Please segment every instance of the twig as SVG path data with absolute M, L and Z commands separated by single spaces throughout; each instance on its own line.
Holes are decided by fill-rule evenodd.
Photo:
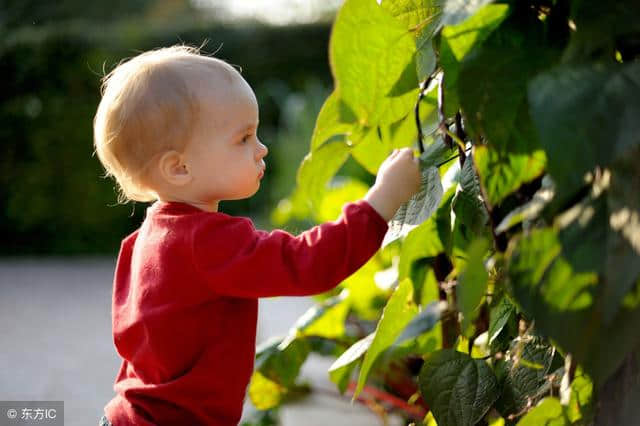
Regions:
M 439 71 L 437 68 L 425 81 L 420 84 L 420 90 L 418 98 L 416 105 L 414 109 L 415 118 L 418 134 L 418 142 L 421 155 L 424 151 L 424 147 L 423 140 L 424 136 L 422 131 L 422 127 L 421 123 L 419 110 L 420 104 L 425 95 L 428 88 L 435 77 Z
M 456 131 L 456 135 L 460 140 L 464 142 L 466 138 L 466 134 L 462 126 L 462 117 L 460 111 L 458 111 L 455 117 Z M 466 157 L 464 147 L 460 147 L 458 144 L 458 148 L 460 156 L 460 163 L 461 169 L 464 164 Z
M 456 158 L 460 157 L 460 154 L 456 154 L 456 155 L 440 163 L 436 164 L 436 168 L 437 166 L 438 168 L 452 160 L 456 159 Z M 471 147 L 470 147 L 463 152 L 469 152 L 471 149 Z
M 451 135 L 448 131 L 448 128 L 445 119 L 445 114 L 444 110 L 445 106 L 444 83 L 445 85 L 444 73 L 441 78 L 440 83 L 438 87 L 438 105 L 439 127 L 440 131 L 444 134 L 444 142 L 449 148 L 453 148 L 453 144 L 452 140 Z

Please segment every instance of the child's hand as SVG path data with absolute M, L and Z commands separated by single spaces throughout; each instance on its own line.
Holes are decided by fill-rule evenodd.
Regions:
M 388 221 L 393 217 L 400 206 L 411 198 L 416 193 L 420 190 L 422 180 L 419 165 L 419 159 L 415 157 L 411 148 L 404 148 L 400 150 L 394 150 L 384 161 L 380 166 L 377 175 L 375 183 L 364 198 Z

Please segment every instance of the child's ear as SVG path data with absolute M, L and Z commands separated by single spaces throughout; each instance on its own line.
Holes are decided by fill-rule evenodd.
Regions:
M 183 156 L 178 152 L 173 150 L 165 153 L 160 157 L 158 164 L 160 173 L 162 177 L 166 182 L 177 186 L 188 184 L 192 177 L 188 169 L 183 160 Z

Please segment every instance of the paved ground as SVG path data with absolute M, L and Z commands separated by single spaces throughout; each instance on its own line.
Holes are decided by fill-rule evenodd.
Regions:
M 95 425 L 102 414 L 103 407 L 113 395 L 112 385 L 120 363 L 112 343 L 110 318 L 112 281 L 115 259 L 105 258 L 65 259 L 47 258 L 43 259 L 0 259 L 0 322 L 2 329 L 2 345 L 0 349 L 0 400 L 65 400 L 65 426 Z M 283 408 L 281 414 L 281 426 L 306 425 L 304 426 L 378 425 L 382 422 L 364 407 L 324 395 L 313 395 L 298 404 Z M 313 303 L 307 298 L 274 298 L 261 300 L 258 333 L 258 344 L 273 335 L 286 333 L 287 327 Z M 304 366 L 302 376 L 309 379 L 314 387 L 336 390 L 325 373 L 332 360 L 319 357 L 312 357 Z M 397 418 L 389 424 L 400 424 Z M 251 409 L 247 402 L 245 414 Z

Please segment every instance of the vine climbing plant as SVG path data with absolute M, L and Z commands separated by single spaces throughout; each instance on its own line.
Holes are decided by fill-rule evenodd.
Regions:
M 344 203 L 362 198 L 368 185 L 343 172 L 350 158 L 372 175 L 393 149 L 410 146 L 420 157 L 423 187 L 394 217 L 379 253 L 293 324 L 288 335 L 272 339 L 258 349 L 249 394 L 256 408 L 269 411 L 309 388 L 297 382 L 300 367 L 312 352 L 336 358 L 328 373 L 338 393 L 367 404 L 383 417 L 392 411 L 417 424 L 462 425 L 486 424 L 553 425 L 588 424 L 637 424 L 640 393 L 640 186 L 640 8 L 631 0 L 604 2 L 593 0 L 395 0 L 345 0 L 332 27 L 329 56 L 335 86 L 319 113 L 308 153 L 300 166 L 295 191 L 280 203 L 273 216 L 280 223 L 307 217 L 320 222 L 337 218 Z

